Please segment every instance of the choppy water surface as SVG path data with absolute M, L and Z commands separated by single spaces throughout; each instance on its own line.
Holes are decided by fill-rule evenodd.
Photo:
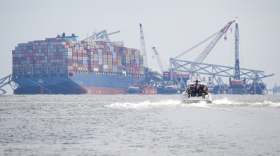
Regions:
M 213 95 L 214 104 L 184 104 L 180 102 L 180 95 L 104 95 L 100 96 L 84 95 L 28 95 L 24 96 L 14 95 L 0 96 L 0 155 L 123 155 L 211 155 L 215 156 L 224 155 L 280 155 L 280 95 L 244 95 L 240 96 L 232 95 Z

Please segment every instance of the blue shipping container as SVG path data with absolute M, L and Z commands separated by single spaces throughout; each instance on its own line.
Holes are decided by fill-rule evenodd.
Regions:
M 122 73 L 122 70 L 120 69 L 118 69 L 118 73 Z
M 83 60 L 78 60 L 78 64 L 83 64 Z
M 143 64 L 143 61 L 140 61 L 140 64 Z
M 130 74 L 130 70 L 126 70 L 126 73 L 129 74 Z

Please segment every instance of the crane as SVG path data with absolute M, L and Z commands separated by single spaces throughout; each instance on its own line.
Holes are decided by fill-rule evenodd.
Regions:
M 232 21 L 228 23 L 218 34 L 211 42 L 204 50 L 195 60 L 195 62 L 201 63 L 206 57 L 214 47 L 223 35 L 225 35 L 226 35 L 227 30 L 230 28 L 231 24 L 235 22 L 236 21 Z M 225 36 L 225 40 L 226 40 L 226 36 Z
M 140 22 L 140 34 L 141 48 L 143 57 L 144 67 L 148 68 L 147 60 L 146 53 L 145 43 L 143 30 L 142 25 Z
M 194 49 L 207 41 L 215 36 L 216 36 L 211 42 L 205 49 L 195 60 L 195 62 L 197 62 L 201 63 L 203 61 L 213 48 L 223 35 L 226 34 L 227 31 L 230 27 L 235 21 L 232 21 L 228 23 L 224 28 L 210 36 L 204 40 L 194 46 L 177 56 L 174 58 L 176 59 L 180 57 Z M 226 40 L 226 37 L 225 38 Z
M 110 41 L 109 37 L 107 36 L 115 34 L 121 32 L 119 31 L 118 31 L 107 34 L 107 30 L 103 30 L 103 31 L 97 33 L 89 37 L 82 40 L 82 41 L 91 40 L 99 40 Z
M 234 79 L 236 80 L 240 80 L 240 75 L 239 60 L 239 35 L 238 22 L 236 17 L 236 21 L 235 36 L 235 72 Z
M 155 47 L 152 47 L 153 51 L 154 49 L 155 56 L 156 58 L 161 71 L 162 73 L 164 70 L 163 66 L 159 57 L 159 55 Z

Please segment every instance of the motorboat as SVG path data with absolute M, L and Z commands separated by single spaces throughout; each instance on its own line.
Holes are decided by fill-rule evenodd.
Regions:
M 189 82 L 187 83 L 187 87 L 191 88 L 192 87 L 203 87 L 203 89 L 200 88 L 198 93 L 192 93 L 194 94 L 190 93 L 189 95 L 188 90 L 187 90 L 182 93 L 182 102 L 187 103 L 199 103 L 203 102 L 208 103 L 212 103 L 212 98 L 210 93 L 205 90 L 207 86 L 208 85 L 204 82 L 201 82 L 197 80 L 193 82 Z

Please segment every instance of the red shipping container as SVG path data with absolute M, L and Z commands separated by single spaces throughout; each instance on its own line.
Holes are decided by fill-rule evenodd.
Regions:
M 82 54 L 83 53 L 87 54 L 87 50 L 82 50 Z
M 88 55 L 89 58 L 94 58 L 94 55 Z
M 98 54 L 98 51 L 95 51 L 92 53 L 97 54 Z
M 72 56 L 77 56 L 79 54 L 76 52 L 72 52 Z
M 113 62 L 117 62 L 117 59 L 113 59 Z
M 73 48 L 72 53 L 77 53 L 77 51 L 78 50 L 74 49 Z
M 116 66 L 117 64 L 117 62 L 113 62 L 113 65 Z
M 92 67 L 97 68 L 99 67 L 99 65 L 95 65 Z
M 73 73 L 73 70 L 69 69 L 68 72 L 69 73 Z
M 98 61 L 94 61 L 94 65 L 98 65 Z
M 117 66 L 117 69 L 122 69 L 122 66 Z
M 113 72 L 113 69 L 108 69 L 108 72 Z
M 80 47 L 84 47 L 84 44 L 79 44 Z
M 117 59 L 121 59 L 121 56 L 117 56 Z
M 76 60 L 72 60 L 73 63 L 77 63 L 79 61 Z
M 69 48 L 69 45 L 63 45 L 62 48 Z
M 107 45 L 106 42 L 102 42 L 101 45 Z
M 83 67 L 83 64 L 78 64 L 78 67 Z
M 88 64 L 82 64 L 83 67 L 88 67 Z
M 96 42 L 97 45 L 101 45 L 101 42 Z
M 92 48 L 87 51 L 91 52 L 93 52 L 97 51 L 93 48 Z
M 82 53 L 78 53 L 78 57 L 83 57 L 83 54 Z
M 78 67 L 73 67 L 73 70 L 78 70 Z
M 103 55 L 107 55 L 108 53 L 103 51 Z

